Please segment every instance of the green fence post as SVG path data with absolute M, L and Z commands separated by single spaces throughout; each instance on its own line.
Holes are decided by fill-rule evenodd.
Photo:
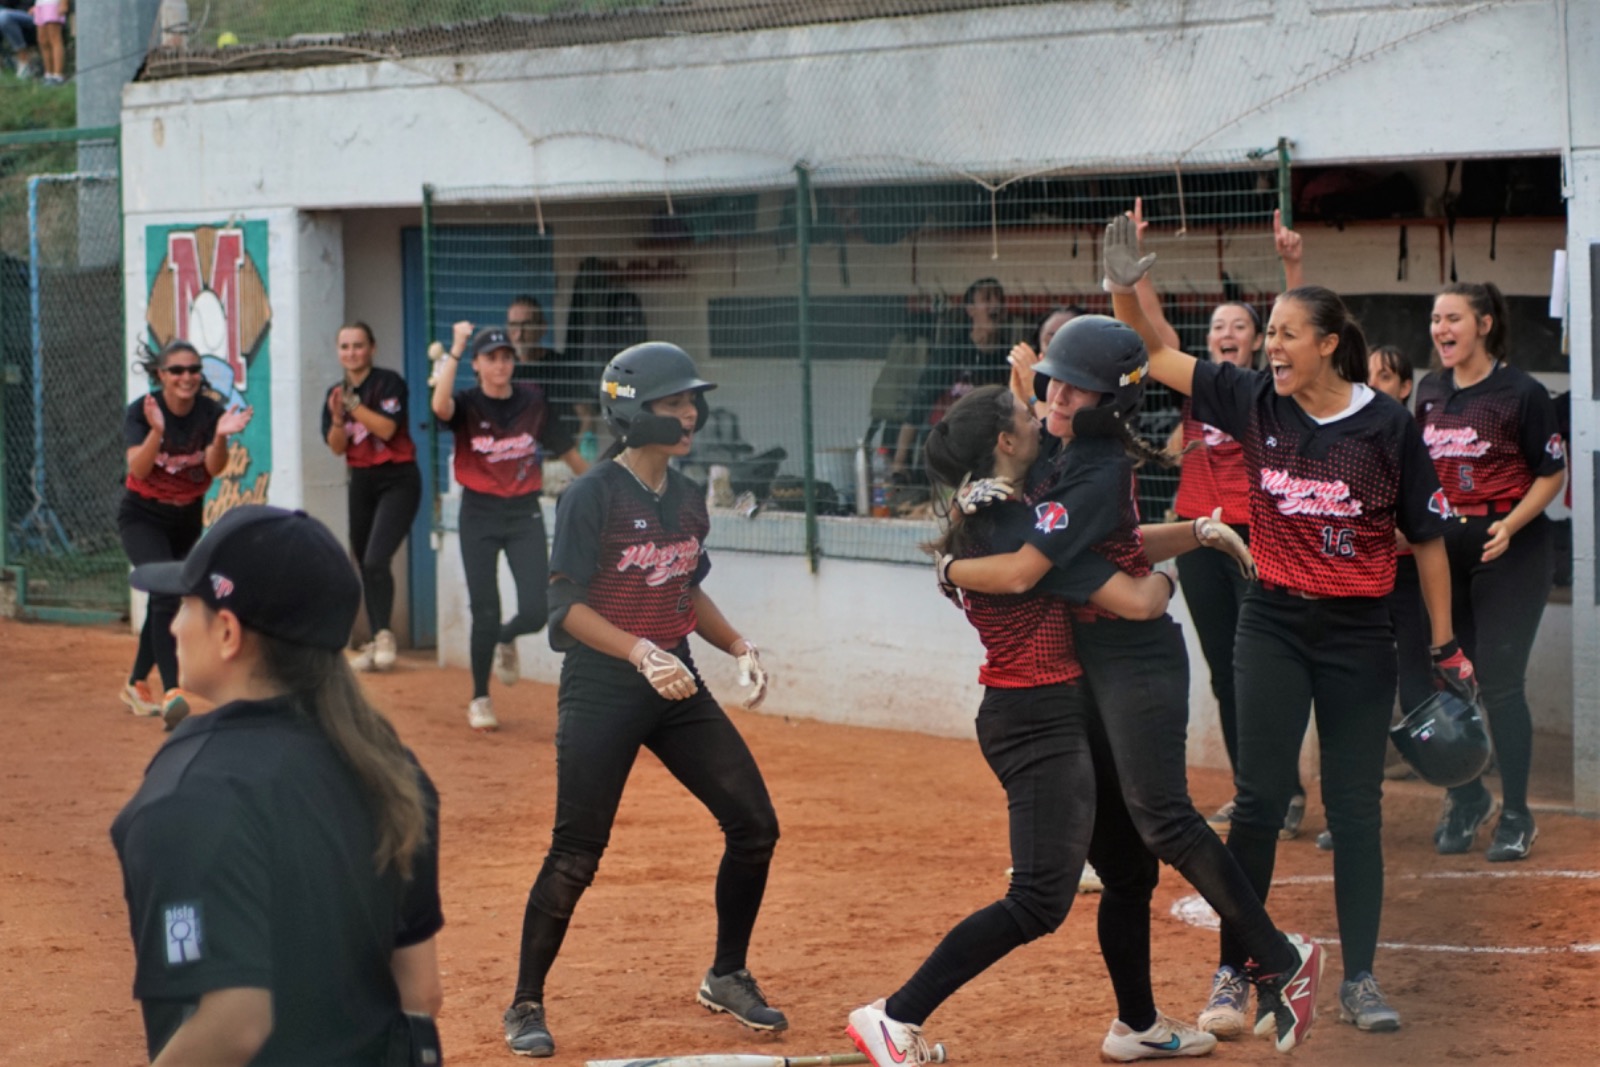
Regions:
M 422 188 L 422 274 L 424 331 L 430 342 L 434 331 L 433 286 L 433 185 L 425 183 Z M 429 410 L 427 463 L 432 474 L 432 530 L 436 537 L 442 530 L 442 494 L 438 456 L 438 419 Z
M 7 430 L 5 397 L 9 384 L 10 368 L 5 359 L 4 344 L 4 318 L 3 314 L 5 258 L 4 253 L 0 250 L 0 578 L 4 575 L 8 565 L 7 549 L 9 538 L 9 517 L 6 492 L 7 474 L 7 451 L 6 446 Z M 22 596 L 19 588 L 18 597 Z
M 1281 136 L 1277 142 L 1276 150 L 1278 163 L 1277 172 L 1279 208 L 1283 227 L 1293 228 L 1293 203 L 1290 161 L 1289 140 Z M 1280 272 L 1283 267 L 1280 260 Z
M 809 310 L 810 292 L 810 208 L 811 198 L 809 170 L 803 162 L 796 165 L 796 233 L 799 275 L 798 284 L 797 336 L 800 357 L 802 400 L 802 435 L 806 553 L 811 574 L 818 571 L 819 551 L 815 491 L 815 462 Z

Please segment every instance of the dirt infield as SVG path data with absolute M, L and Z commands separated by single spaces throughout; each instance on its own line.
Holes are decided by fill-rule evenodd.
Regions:
M 641 757 L 597 881 L 581 906 L 551 980 L 548 1007 L 561 1065 L 598 1057 L 724 1051 L 797 1055 L 851 1050 L 842 1030 L 849 1009 L 893 990 L 955 921 L 1003 893 L 1007 863 L 1004 799 L 973 743 L 735 713 L 768 778 L 784 831 L 750 961 L 771 999 L 788 1013 L 792 1028 L 779 1038 L 751 1034 L 693 1004 L 694 987 L 712 955 L 711 887 L 720 845 L 714 823 L 649 756 Z M 144 1063 L 125 907 L 107 828 L 163 737 L 158 721 L 129 717 L 113 695 L 134 647 L 125 633 L 0 622 L 1 713 L 12 754 L 0 782 L 0 1062 L 21 1065 Z M 1406 1024 L 1396 1035 L 1366 1035 L 1338 1022 L 1333 991 L 1324 989 L 1317 1031 L 1293 1060 L 1302 1064 L 1591 1064 L 1600 995 L 1600 823 L 1541 812 L 1539 845 L 1527 863 L 1492 867 L 1480 855 L 1437 857 L 1430 842 L 1438 797 L 1415 782 L 1390 783 L 1386 811 L 1389 880 L 1379 975 Z M 517 937 L 527 890 L 548 841 L 553 798 L 554 689 L 530 683 L 494 693 L 503 731 L 482 737 L 465 728 L 466 675 L 414 656 L 370 687 L 439 784 L 443 799 L 443 888 L 447 925 L 440 938 L 447 999 L 441 1023 L 449 1065 L 510 1063 L 498 1026 L 515 977 Z M 947 1002 L 927 1026 L 958 1066 L 1094 1062 L 1115 1008 L 1094 943 L 1093 898 L 1082 898 L 1060 933 L 1017 952 Z M 1165 870 L 1154 917 L 1157 1000 L 1167 1012 L 1192 1018 L 1203 1001 L 1214 962 L 1215 936 L 1172 915 L 1189 886 Z M 1311 844 L 1323 821 L 1314 799 L 1303 838 L 1282 846 L 1272 910 L 1283 926 L 1334 937 L 1329 857 Z M 1247 1065 L 1281 1062 L 1265 1041 L 1221 1045 L 1212 1060 Z M 1223 775 L 1195 772 L 1190 784 L 1202 811 L 1226 799 Z M 1327 976 L 1339 975 L 1336 945 Z

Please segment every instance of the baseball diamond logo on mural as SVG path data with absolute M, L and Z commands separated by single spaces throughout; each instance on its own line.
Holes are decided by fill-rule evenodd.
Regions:
M 254 416 L 245 431 L 230 440 L 227 467 L 215 481 L 205 505 L 206 525 L 237 504 L 266 502 L 271 470 L 270 353 L 269 334 L 271 307 L 267 284 L 268 227 L 266 221 L 246 221 L 227 225 L 150 226 L 146 229 L 147 299 L 145 318 L 148 331 L 141 344 L 155 352 L 174 340 L 185 340 L 199 350 L 206 391 L 227 409 L 254 407 Z

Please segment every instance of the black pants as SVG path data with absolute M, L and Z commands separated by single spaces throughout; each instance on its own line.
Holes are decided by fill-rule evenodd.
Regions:
M 1174 867 L 1206 900 L 1248 948 L 1248 955 L 1272 974 L 1289 964 L 1289 948 L 1263 907 L 1263 897 L 1194 806 L 1187 790 L 1186 754 L 1189 678 L 1186 649 L 1180 626 L 1167 617 L 1152 621 L 1102 620 L 1074 624 L 1074 642 L 1120 778 L 1123 799 L 1139 838 L 1153 855 Z
M 180 506 L 164 504 L 126 490 L 118 511 L 118 531 L 126 554 L 134 567 L 146 563 L 184 560 L 200 536 L 203 526 L 203 500 Z M 158 668 L 163 690 L 177 687 L 179 683 L 176 644 L 170 630 L 181 600 L 177 597 L 153 594 L 149 597 L 136 655 L 129 682 L 144 681 L 153 666 Z
M 421 498 L 420 471 L 415 463 L 398 463 L 351 469 L 347 495 L 351 549 L 361 571 L 369 624 L 373 632 L 391 629 L 392 611 L 395 593 L 392 560 L 406 536 L 416 515 Z
M 1542 514 L 1514 535 L 1505 553 L 1489 563 L 1480 562 L 1488 526 L 1504 516 L 1460 517 L 1449 525 L 1445 538 L 1452 576 L 1452 613 L 1455 632 L 1476 670 L 1502 780 L 1504 807 L 1525 813 L 1532 744 L 1532 722 L 1526 696 L 1526 668 L 1553 582 L 1553 559 L 1550 523 Z M 1470 795 L 1483 787 L 1476 781 L 1461 789 Z
M 1225 553 L 1213 551 L 1194 551 L 1177 556 L 1176 564 L 1186 605 L 1210 675 L 1210 688 L 1218 704 L 1220 724 L 1230 768 L 1237 765 L 1237 735 L 1233 659 L 1235 639 L 1239 612 L 1248 584 L 1238 567 Z M 1238 525 L 1232 527 L 1248 544 L 1248 526 Z
M 526 907 L 518 982 L 514 1001 L 542 1001 L 544 984 L 576 904 L 591 882 L 608 843 L 621 795 L 641 746 L 648 749 L 715 817 L 726 842 L 714 889 L 718 924 L 714 969 L 720 976 L 742 967 L 764 893 L 772 854 L 780 832 L 765 782 L 742 736 L 703 685 L 689 698 L 674 702 L 661 698 L 630 664 L 581 646 L 564 657 L 558 697 L 557 760 L 557 804 L 551 846 L 531 890 Z M 686 641 L 672 651 L 694 670 Z
M 548 571 L 548 547 L 537 493 L 505 499 L 464 489 L 459 521 L 459 537 L 471 616 L 469 646 L 474 698 L 486 696 L 495 645 L 541 629 L 547 621 Z M 518 613 L 502 624 L 498 577 L 498 558 L 503 551 L 517 589 Z
M 1274 871 L 1278 831 L 1297 786 L 1299 755 L 1313 706 L 1319 733 L 1322 796 L 1330 829 L 1339 846 L 1334 852 L 1335 899 L 1346 979 L 1372 969 L 1382 907 L 1384 875 L 1381 836 L 1381 801 L 1385 748 L 1396 683 L 1396 658 L 1387 602 L 1382 598 L 1307 599 L 1255 586 L 1245 599 L 1235 648 L 1240 750 L 1235 776 L 1237 804 L 1227 844 L 1261 899 L 1266 900 Z M 1221 962 L 1238 969 L 1252 953 L 1239 932 L 1223 920 Z
M 1386 599 L 1395 635 L 1400 706 L 1403 713 L 1414 709 L 1433 693 L 1430 649 L 1431 643 L 1431 628 L 1421 593 L 1420 581 L 1414 556 L 1405 554 L 1398 557 L 1395 586 Z
M 1007 794 L 1012 875 L 1005 897 L 970 915 L 950 931 L 902 988 L 887 999 L 886 1012 L 895 1020 L 918 1025 L 955 992 L 1015 948 L 1057 930 L 1072 907 L 1086 854 L 1092 859 L 1105 886 L 1101 904 L 1101 944 L 1124 1021 L 1139 1020 L 1146 1029 L 1155 1016 L 1149 969 L 1149 903 L 1159 875 L 1156 860 L 1139 845 L 1122 802 L 1107 742 L 1079 683 L 1016 689 L 987 688 L 976 719 L 980 750 Z

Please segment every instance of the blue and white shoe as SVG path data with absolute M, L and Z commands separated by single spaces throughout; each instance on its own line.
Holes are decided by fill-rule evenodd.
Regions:
M 1246 1022 L 1251 1000 L 1251 985 L 1244 976 L 1231 967 L 1224 965 L 1216 972 L 1208 1003 L 1199 1015 L 1197 1021 L 1199 1029 L 1223 1040 L 1229 1040 L 1242 1036 L 1246 1031 Z
M 1359 1030 L 1371 1032 L 1391 1032 L 1400 1029 L 1400 1014 L 1387 1001 L 1370 972 L 1361 972 L 1355 979 L 1342 982 L 1339 990 L 1340 1016 L 1342 1021 L 1354 1024 Z
M 1113 1062 L 1132 1062 L 1141 1060 L 1201 1056 L 1211 1053 L 1217 1044 L 1217 1038 L 1213 1035 L 1158 1013 L 1155 1023 L 1145 1031 L 1135 1032 L 1119 1019 L 1113 1023 L 1102 1045 L 1102 1059 Z

